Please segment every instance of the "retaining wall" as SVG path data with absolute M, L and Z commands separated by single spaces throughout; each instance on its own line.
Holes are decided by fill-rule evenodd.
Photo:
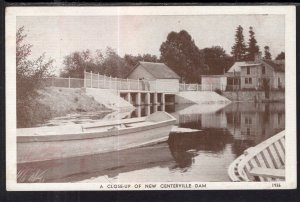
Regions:
M 266 98 L 265 96 L 265 92 L 263 91 L 232 91 L 228 92 L 223 92 L 223 96 L 224 96 L 230 100 L 233 101 L 247 101 L 254 102 L 255 100 L 259 102 L 269 102 L 284 101 L 285 99 L 285 92 L 283 91 L 270 91 L 269 94 L 269 98 Z

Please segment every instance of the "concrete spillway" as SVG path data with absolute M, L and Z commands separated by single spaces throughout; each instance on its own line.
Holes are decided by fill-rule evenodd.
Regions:
M 220 103 L 230 103 L 231 101 L 225 97 L 216 93 L 217 92 L 209 91 L 182 91 L 184 92 L 179 92 L 175 97 L 175 102 L 179 104 L 201 104 Z
M 109 108 L 113 109 L 128 108 L 133 108 L 133 105 L 121 97 L 117 91 L 109 89 L 104 89 L 90 88 L 86 88 L 85 90 L 87 95 L 94 98 L 96 101 L 104 105 Z

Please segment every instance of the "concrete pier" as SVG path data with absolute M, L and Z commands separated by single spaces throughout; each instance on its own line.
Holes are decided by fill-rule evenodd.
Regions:
M 152 104 L 157 105 L 158 103 L 158 94 L 156 93 L 154 93 L 154 99 Z
M 135 101 L 135 105 L 140 106 L 141 104 L 141 93 L 139 92 L 136 93 Z
M 131 104 L 133 104 L 132 100 L 131 93 L 127 93 L 125 99 L 125 100 Z
M 160 102 L 161 104 L 165 104 L 165 94 L 163 93 L 161 93 L 161 98 Z
M 150 93 L 146 93 L 145 96 L 145 105 L 150 105 L 151 104 Z

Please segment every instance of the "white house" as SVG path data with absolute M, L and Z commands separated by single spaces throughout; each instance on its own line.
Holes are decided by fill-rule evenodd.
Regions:
M 180 78 L 173 70 L 163 63 L 143 62 L 139 62 L 132 70 L 128 75 L 127 78 L 129 79 L 144 80 L 148 82 L 149 82 L 150 88 L 151 91 L 174 92 L 178 92 L 179 90 L 179 80 Z

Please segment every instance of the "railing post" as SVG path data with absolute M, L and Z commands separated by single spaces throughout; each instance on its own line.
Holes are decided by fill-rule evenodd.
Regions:
M 139 79 L 138 82 L 138 89 L 136 90 L 139 90 Z
M 198 84 L 196 84 L 196 91 L 198 91 Z
M 85 73 L 85 69 L 83 72 L 83 87 L 86 88 L 86 82 Z
M 109 87 L 111 90 L 112 86 L 112 78 L 110 74 L 110 80 L 109 84 L 110 82 Z
M 212 92 L 212 84 L 210 84 L 211 88 L 210 88 Z
M 130 86 L 130 84 L 128 78 L 127 79 L 127 90 L 129 90 Z
M 69 75 L 68 82 L 68 86 L 70 89 L 70 77 Z
M 103 88 L 106 88 L 106 77 L 104 73 L 103 78 Z
M 92 80 L 93 74 L 92 76 L 92 71 L 90 71 L 90 77 L 91 89 L 92 87 Z
M 51 85 L 54 86 L 54 78 L 52 76 L 51 81 Z
M 99 76 L 99 71 L 98 74 L 98 89 L 99 87 L 99 81 L 100 83 L 99 79 L 100 81 Z
M 186 89 L 185 83 L 184 81 L 183 86 L 183 91 L 187 91 L 186 90 L 185 87 Z

